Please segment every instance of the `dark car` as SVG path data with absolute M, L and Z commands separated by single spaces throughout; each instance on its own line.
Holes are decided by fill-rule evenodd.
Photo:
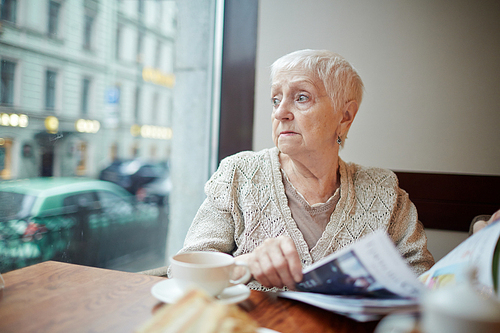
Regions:
M 165 163 L 157 162 L 150 162 L 139 159 L 135 159 L 131 160 L 120 160 L 113 162 L 107 167 L 102 170 L 98 179 L 112 182 L 122 187 L 131 193 L 136 194 L 137 190 L 143 187 L 147 184 L 163 177 L 167 171 Z
M 119 262 L 121 258 L 128 258 L 147 253 L 164 254 L 166 234 L 166 222 L 159 218 L 159 207 L 135 201 L 135 197 L 119 186 L 105 181 L 81 178 L 61 178 L 40 178 L 6 181 L 0 182 L 0 273 L 47 260 L 56 260 L 100 267 L 106 267 Z

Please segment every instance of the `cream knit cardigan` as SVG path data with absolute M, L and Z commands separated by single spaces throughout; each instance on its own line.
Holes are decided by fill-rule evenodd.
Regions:
M 323 234 L 315 246 L 310 250 L 291 215 L 283 183 L 277 147 L 256 152 L 242 152 L 224 159 L 205 187 L 206 198 L 196 215 L 187 235 L 182 252 L 193 251 L 219 251 L 237 256 L 251 252 L 266 239 L 286 235 L 293 240 L 298 251 L 303 267 L 307 266 L 332 253 L 352 243 L 361 237 L 379 229 L 386 230 L 404 258 L 417 274 L 423 273 L 433 265 L 434 261 L 426 246 L 427 241 L 422 224 L 418 221 L 416 208 L 410 200 L 406 192 L 398 187 L 398 181 L 394 173 L 388 170 L 379 168 L 369 168 L 339 160 L 340 172 L 340 199 Z M 261 285 L 254 281 L 249 284 L 254 289 L 262 289 Z

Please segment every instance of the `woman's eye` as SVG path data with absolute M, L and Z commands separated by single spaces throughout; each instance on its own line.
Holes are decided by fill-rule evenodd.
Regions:
M 309 99 L 308 96 L 302 94 L 298 96 L 297 101 L 300 102 L 304 102 L 308 100 Z
M 280 102 L 281 101 L 277 98 L 272 98 L 272 103 L 274 107 L 275 107 L 279 106 Z

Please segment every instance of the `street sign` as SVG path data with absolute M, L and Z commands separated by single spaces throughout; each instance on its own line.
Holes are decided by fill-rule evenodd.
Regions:
M 111 87 L 106 90 L 106 102 L 109 104 L 116 104 L 119 102 L 120 94 L 120 90 L 119 88 L 115 86 L 116 87 Z

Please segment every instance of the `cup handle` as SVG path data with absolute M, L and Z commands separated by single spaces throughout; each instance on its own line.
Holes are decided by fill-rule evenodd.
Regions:
M 246 269 L 246 273 L 240 278 L 236 280 L 230 280 L 230 283 L 235 285 L 244 283 L 243 284 L 247 283 L 250 279 L 251 277 L 251 273 L 249 268 L 247 264 L 243 262 L 236 261 L 234 264 L 236 266 L 241 266 L 245 268 Z

